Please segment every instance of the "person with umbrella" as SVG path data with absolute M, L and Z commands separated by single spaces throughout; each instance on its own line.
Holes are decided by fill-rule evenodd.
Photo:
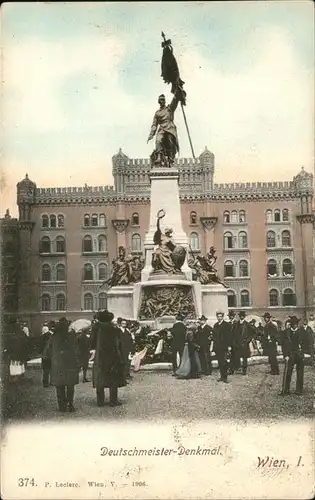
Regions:
M 83 373 L 83 377 L 82 382 L 85 383 L 90 381 L 87 378 L 87 372 L 89 364 L 90 354 L 90 339 L 89 330 L 87 329 L 83 329 L 79 334 L 78 339 L 79 357 L 79 361 L 80 369 L 82 368 Z

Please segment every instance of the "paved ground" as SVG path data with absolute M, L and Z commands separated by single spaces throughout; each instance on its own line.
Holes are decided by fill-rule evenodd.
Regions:
M 247 376 L 237 375 L 229 377 L 230 382 L 228 385 L 217 382 L 218 374 L 217 369 L 212 376 L 196 380 L 178 380 L 169 373 L 141 372 L 135 374 L 132 382 L 125 388 L 120 389 L 120 398 L 124 404 L 120 407 L 112 408 L 107 405 L 103 408 L 96 407 L 95 393 L 91 383 L 77 385 L 75 391 L 75 406 L 77 411 L 72 414 L 61 414 L 56 411 L 55 387 L 51 387 L 44 389 L 41 384 L 41 369 L 29 368 L 23 379 L 10 384 L 7 409 L 5 417 L 8 422 L 60 420 L 77 419 L 140 419 L 159 421 L 166 418 L 187 418 L 188 420 L 214 418 L 229 418 L 247 420 L 254 419 L 263 420 L 267 419 L 276 420 L 287 418 L 313 418 L 314 414 L 313 408 L 315 372 L 312 367 L 305 367 L 305 391 L 302 397 L 294 395 L 284 398 L 278 396 L 282 378 L 283 364 L 280 368 L 281 376 L 267 375 L 267 365 L 251 366 Z M 294 392 L 295 376 L 293 373 L 292 389 Z

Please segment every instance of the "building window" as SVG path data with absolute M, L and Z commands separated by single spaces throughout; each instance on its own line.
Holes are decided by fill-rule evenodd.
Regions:
M 284 230 L 282 233 L 282 247 L 291 247 L 291 236 L 289 231 L 288 230 Z
M 199 251 L 200 249 L 200 244 L 199 237 L 198 233 L 194 232 L 193 231 L 190 235 L 190 245 L 192 250 L 195 251 Z
M 230 213 L 229 211 L 225 211 L 223 215 L 223 219 L 224 223 L 230 223 Z
M 236 209 L 235 211 L 234 209 L 231 213 L 231 223 L 237 223 L 238 221 L 238 217 Z
M 91 264 L 88 263 L 84 265 L 84 281 L 89 281 L 93 280 L 93 268 Z
M 135 252 L 140 252 L 141 250 L 141 238 L 139 234 L 133 234 L 132 237 L 132 245 L 131 243 L 132 251 Z
M 281 213 L 279 209 L 275 209 L 274 214 L 274 221 L 276 222 L 280 222 L 281 220 Z
M 248 290 L 242 290 L 240 294 L 241 302 L 241 307 L 249 307 L 250 305 L 250 295 Z
M 268 223 L 273 222 L 272 210 L 268 209 L 266 212 L 266 220 Z
M 3 301 L 4 311 L 10 312 L 17 311 L 18 307 L 17 299 L 16 295 L 10 294 L 5 296 Z
M 85 227 L 89 227 L 90 225 L 90 216 L 89 214 L 85 214 L 84 217 L 84 225 Z
M 66 304 L 65 295 L 63 294 L 58 294 L 56 297 L 56 310 L 59 311 L 65 311 L 66 309 Z
M 83 240 L 83 252 L 92 252 L 92 240 L 91 236 L 87 235 L 86 235 Z
M 55 215 L 53 214 L 54 215 L 50 215 L 50 227 L 52 228 L 56 228 L 56 220 L 57 220 Z
M 269 259 L 267 263 L 267 272 L 268 276 L 272 276 L 271 277 L 279 275 L 278 274 L 278 265 L 275 259 Z
M 289 221 L 289 210 L 287 209 L 283 209 L 282 212 L 282 220 L 285 222 Z
M 228 307 L 231 308 L 236 307 L 236 295 L 234 291 L 232 290 L 228 290 L 227 294 L 228 302 Z
M 107 309 L 107 298 L 106 293 L 102 292 L 99 295 L 99 310 L 103 310 Z
M 197 213 L 194 211 L 193 210 L 190 214 L 190 224 L 194 225 L 197 224 Z
M 229 260 L 224 263 L 224 277 L 233 277 L 235 276 L 234 269 L 234 265 L 232 261 Z
M 283 303 L 283 306 L 295 306 L 296 304 L 296 298 L 294 293 L 292 289 L 288 288 L 283 291 L 282 299 Z
M 93 227 L 97 227 L 98 225 L 98 218 L 97 214 L 92 214 L 91 221 L 92 228 Z
M 43 294 L 41 298 L 41 310 L 44 311 L 50 311 L 51 309 L 51 299 L 49 295 L 47 294 Z
M 42 238 L 40 242 L 40 252 L 43 253 L 50 253 L 51 251 L 51 242 L 49 237 L 46 236 Z
M 228 232 L 224 233 L 224 249 L 229 249 L 233 248 L 233 237 L 232 233 Z
M 51 281 L 51 269 L 49 265 L 48 264 L 44 264 L 42 267 L 42 281 Z
M 105 235 L 100 235 L 98 238 L 98 251 L 101 252 L 106 252 L 107 250 L 107 239 Z
M 283 276 L 293 276 L 293 264 L 291 260 L 289 259 L 284 259 L 283 261 L 282 268 L 282 272 Z
M 246 222 L 246 214 L 244 210 L 240 210 L 239 215 L 239 222 L 242 223 Z
M 43 215 L 42 218 L 42 227 L 44 228 L 48 228 L 49 226 L 49 219 L 48 215 Z
M 56 252 L 59 253 L 65 253 L 65 240 L 63 236 L 58 236 L 56 239 Z
M 92 311 L 94 309 L 93 304 L 93 295 L 90 293 L 86 293 L 84 296 L 84 310 L 88 311 Z
M 241 260 L 239 263 L 239 267 L 240 277 L 248 277 L 249 275 L 248 265 L 248 261 L 246 260 Z
M 5 255 L 10 255 L 14 254 L 15 248 L 13 241 L 7 241 L 4 246 L 3 253 Z
M 56 280 L 59 281 L 64 281 L 66 280 L 66 276 L 65 267 L 63 264 L 58 264 L 56 270 Z
M 99 217 L 99 226 L 102 227 L 106 227 L 106 218 L 105 214 L 100 214 Z
M 271 289 L 269 292 L 269 305 L 274 307 L 279 305 L 279 293 L 277 289 Z
M 133 213 L 131 219 L 131 224 L 134 226 L 139 226 L 139 214 L 137 213 Z
M 104 281 L 107 277 L 107 267 L 105 263 L 100 263 L 98 267 L 98 279 Z
M 59 214 L 57 219 L 58 223 L 58 226 L 59 228 L 63 228 L 64 226 L 64 216 L 61 214 Z
M 268 231 L 267 234 L 267 248 L 272 248 L 276 247 L 276 236 L 274 231 Z
M 6 282 L 7 284 L 11 284 L 15 283 L 16 277 L 16 268 L 11 266 L 6 269 Z
M 248 248 L 248 242 L 247 233 L 245 231 L 241 231 L 239 234 L 239 248 Z

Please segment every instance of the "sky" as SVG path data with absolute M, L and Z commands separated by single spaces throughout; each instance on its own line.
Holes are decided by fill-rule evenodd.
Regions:
M 314 85 L 314 10 L 312 1 L 290 1 L 216 2 L 174 2 L 5 3 L 1 8 L 2 84 L 1 115 L 2 131 L 0 184 L 1 194 L 0 216 L 7 208 L 16 216 L 16 183 L 28 174 L 38 187 L 55 187 L 112 184 L 112 157 L 120 148 L 131 158 L 148 158 L 155 143 L 146 144 L 159 93 L 165 93 L 168 101 L 171 97 L 170 88 L 161 79 L 161 30 L 171 39 L 187 94 L 186 113 L 196 157 L 207 147 L 215 154 L 215 182 L 237 182 L 291 180 L 302 168 L 313 173 L 314 163 L 313 89 Z M 179 107 L 174 118 L 178 129 L 181 157 L 192 157 L 182 115 Z

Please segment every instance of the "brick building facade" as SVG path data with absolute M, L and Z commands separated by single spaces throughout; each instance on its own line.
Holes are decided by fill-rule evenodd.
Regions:
M 179 182 L 183 227 L 189 237 L 192 252 L 205 253 L 212 244 L 217 250 L 217 269 L 228 288 L 229 308 L 247 308 L 250 314 L 260 314 L 267 309 L 272 309 L 274 316 L 282 320 L 293 312 L 301 316 L 314 308 L 313 263 L 313 176 L 302 169 L 291 181 L 236 184 L 214 184 L 214 155 L 206 149 L 197 159 L 177 159 L 180 176 Z M 17 185 L 21 258 L 18 300 L 19 314 L 36 329 L 45 320 L 58 318 L 66 313 L 68 318 L 90 317 L 93 311 L 106 306 L 106 294 L 101 285 L 111 271 L 111 261 L 116 257 L 118 245 L 123 245 L 131 253 L 142 253 L 144 236 L 149 224 L 150 184 L 149 176 L 150 166 L 148 159 L 130 159 L 120 150 L 113 158 L 114 186 L 39 188 L 27 177 Z M 163 208 L 163 193 L 161 193 L 161 208 Z
M 0 296 L 1 310 L 1 320 L 3 321 L 5 315 L 17 316 L 18 310 L 18 295 L 19 273 L 19 262 L 20 254 L 19 243 L 20 239 L 19 234 L 19 223 L 17 219 L 11 217 L 9 211 L 7 210 L 4 218 L 0 219 L 0 223 L 1 245 L 0 249 L 1 261 L 1 292 Z

